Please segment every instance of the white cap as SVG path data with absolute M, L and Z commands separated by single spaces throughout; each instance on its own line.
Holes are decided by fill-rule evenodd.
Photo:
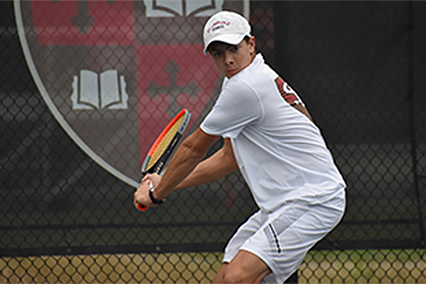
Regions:
M 212 42 L 217 41 L 227 43 L 233 45 L 237 45 L 247 36 L 251 37 L 250 33 L 251 29 L 248 21 L 242 16 L 234 12 L 225 11 L 221 11 L 213 15 L 206 23 L 204 27 L 204 32 L 203 36 L 204 42 L 204 54 L 206 54 L 209 46 Z

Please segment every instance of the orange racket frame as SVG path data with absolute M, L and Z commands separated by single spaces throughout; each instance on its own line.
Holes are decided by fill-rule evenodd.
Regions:
M 191 117 L 190 113 L 187 109 L 183 109 L 179 112 L 178 112 L 166 126 L 154 142 L 149 150 L 142 166 L 142 173 L 144 177 L 148 173 L 155 173 L 159 174 L 162 170 L 166 164 L 182 136 L 188 125 Z M 158 160 L 150 161 L 155 156 L 155 152 L 162 143 L 168 143 L 164 145 L 164 150 L 155 158 Z M 177 127 L 176 133 L 168 140 L 170 141 L 164 140 L 166 136 L 173 127 Z M 145 211 L 148 207 L 144 206 L 140 204 L 137 204 L 137 208 L 141 211 Z M 179 120 L 183 119 L 178 125 Z

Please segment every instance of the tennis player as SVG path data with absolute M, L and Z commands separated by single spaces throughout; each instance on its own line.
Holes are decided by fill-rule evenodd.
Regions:
M 156 175 L 147 175 L 134 195 L 134 201 L 147 206 L 157 206 L 173 191 L 209 182 L 239 169 L 250 189 L 255 201 L 260 209 L 241 226 L 227 244 L 222 265 L 214 279 L 213 283 L 282 283 L 299 267 L 307 252 L 340 222 L 345 209 L 345 183 L 334 162 L 321 134 L 297 93 L 275 72 L 265 63 L 262 55 L 255 52 L 255 39 L 251 34 L 251 29 L 247 19 L 233 12 L 223 11 L 212 16 L 204 26 L 204 52 L 209 54 L 225 77 L 221 92 L 215 104 L 198 129 L 181 144 L 163 177 Z M 203 160 L 208 150 L 221 136 L 224 140 L 223 148 L 207 159 Z

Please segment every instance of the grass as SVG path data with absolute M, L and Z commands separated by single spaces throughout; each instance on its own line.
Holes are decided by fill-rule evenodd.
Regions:
M 166 254 L 125 254 L 103 255 L 52 256 L 30 257 L 8 257 L 0 259 L 0 283 L 128 283 L 132 282 L 145 283 L 210 283 L 220 266 L 221 253 L 178 253 Z M 310 251 L 299 269 L 298 276 L 299 283 L 426 283 L 426 250 L 414 249 L 416 250 L 357 250 L 335 251 Z
M 412 250 L 356 250 L 334 251 L 311 251 L 307 256 L 299 269 L 299 283 L 426 283 L 426 250 L 414 249 Z
M 210 283 L 220 266 L 221 253 L 175 253 L 173 254 L 131 254 L 97 255 L 57 256 L 27 257 L 11 257 L 0 259 L 0 269 L 2 273 L 0 277 L 0 283 L 127 283 L 131 282 L 146 283 Z

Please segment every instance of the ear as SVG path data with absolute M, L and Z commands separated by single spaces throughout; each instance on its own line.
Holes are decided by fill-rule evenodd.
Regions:
M 253 53 L 254 55 L 255 51 L 255 37 L 253 36 L 251 36 L 248 43 L 249 43 L 249 49 L 250 53 Z

